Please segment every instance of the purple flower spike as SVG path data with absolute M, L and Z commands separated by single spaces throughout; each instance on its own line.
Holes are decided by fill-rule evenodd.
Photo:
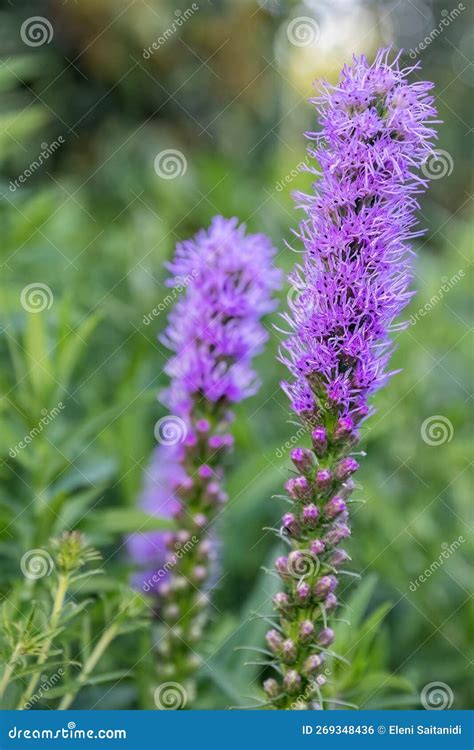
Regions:
M 195 238 L 178 244 L 173 262 L 168 265 L 172 276 L 167 285 L 182 294 L 168 318 L 168 325 L 160 340 L 173 352 L 165 370 L 170 378 L 169 387 L 159 397 L 170 413 L 156 424 L 155 432 L 158 442 L 141 505 L 148 513 L 174 519 L 179 528 L 167 547 L 162 533 L 135 535 L 128 539 L 128 548 L 133 561 L 150 572 L 140 575 L 143 588 L 157 596 L 156 608 L 166 627 L 170 618 L 180 621 L 179 639 L 174 638 L 177 631 L 166 628 L 159 641 L 165 653 L 170 654 L 167 668 L 178 682 L 187 686 L 192 694 L 192 654 L 188 647 L 206 625 L 209 594 L 215 569 L 216 543 L 213 534 L 208 537 L 208 530 L 226 496 L 222 486 L 222 458 L 234 442 L 229 432 L 233 405 L 255 393 L 259 384 L 253 368 L 253 359 L 262 349 L 269 335 L 261 317 L 275 308 L 273 293 L 279 286 L 280 272 L 273 267 L 274 248 L 264 235 L 247 233 L 235 220 L 215 217 L 208 231 L 200 231 Z M 171 601 L 164 606 L 163 589 Z
M 420 169 L 433 151 L 435 110 L 430 92 L 433 84 L 421 81 L 409 82 L 408 77 L 419 65 L 402 69 L 399 56 L 390 62 L 390 50 L 380 50 L 372 64 L 363 56 L 344 67 L 337 86 L 323 83 L 315 104 L 322 131 L 308 134 L 312 143 L 307 153 L 316 163 L 312 171 L 320 176 L 312 194 L 296 194 L 297 206 L 305 212 L 297 235 L 304 249 L 289 281 L 295 291 L 284 319 L 290 336 L 283 342 L 280 360 L 289 368 L 289 381 L 282 385 L 305 431 L 311 435 L 312 458 L 307 456 L 308 447 L 293 449 L 291 458 L 301 476 L 289 481 L 287 491 L 294 503 L 284 525 L 292 528 L 287 540 L 300 557 L 298 568 L 304 571 L 304 580 L 313 594 L 302 601 L 297 588 L 303 584 L 289 575 L 282 579 L 286 604 L 280 615 L 280 628 L 284 638 L 294 637 L 294 624 L 300 622 L 296 659 L 290 671 L 282 663 L 275 665 L 286 677 L 272 707 L 285 710 L 296 708 L 293 696 L 296 688 L 304 698 L 303 705 L 315 711 L 325 707 L 319 691 L 326 681 L 313 650 L 331 645 L 335 635 L 325 619 L 339 604 L 333 592 L 337 584 L 339 568 L 351 558 L 337 546 L 351 535 L 347 500 L 357 485 L 352 477 L 360 465 L 351 453 L 360 440 L 359 425 L 371 412 L 370 397 L 390 379 L 389 363 L 393 348 L 391 333 L 405 326 L 396 320 L 411 298 L 412 259 L 411 241 L 423 233 L 415 229 L 418 197 L 428 185 Z

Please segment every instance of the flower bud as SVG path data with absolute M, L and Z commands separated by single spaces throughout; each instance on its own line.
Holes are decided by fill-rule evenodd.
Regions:
M 321 458 L 325 455 L 327 448 L 328 443 L 327 438 L 327 433 L 325 427 L 318 427 L 312 431 L 311 437 L 314 450 L 317 456 Z
M 267 632 L 265 636 L 266 642 L 270 649 L 274 653 L 278 653 L 282 644 L 283 639 L 280 633 L 277 630 L 273 629 Z
M 210 466 L 206 465 L 208 464 L 204 464 L 199 467 L 198 472 L 199 477 L 204 480 L 209 479 L 213 477 L 214 473 Z
M 190 533 L 186 530 L 182 529 L 177 532 L 176 537 L 177 540 L 176 545 L 178 547 L 190 541 L 191 537 Z
M 301 643 L 305 644 L 312 640 L 313 635 L 315 630 L 314 625 L 310 620 L 305 620 L 300 623 L 298 631 L 299 637 Z
M 323 491 L 327 489 L 331 483 L 333 478 L 331 470 L 326 469 L 322 469 L 317 471 L 315 479 L 316 479 L 316 485 L 319 491 Z
M 302 668 L 303 674 L 309 676 L 315 672 L 319 669 L 323 662 L 320 656 L 316 654 L 311 654 L 305 661 Z
M 334 567 L 338 567 L 344 564 L 351 559 L 349 555 L 345 550 L 341 549 L 335 549 L 332 553 L 328 560 L 329 564 Z
M 273 603 L 276 609 L 283 612 L 287 611 L 290 605 L 289 598 L 285 592 L 278 592 L 273 598 Z
M 206 568 L 202 565 L 196 565 L 193 569 L 191 573 L 191 577 L 194 582 L 199 583 L 203 582 L 207 576 L 207 572 Z
M 293 536 L 297 536 L 300 530 L 300 526 L 297 519 L 293 513 L 287 513 L 283 516 L 282 523 L 283 527 L 286 529 L 289 534 Z
M 273 678 L 267 678 L 263 683 L 263 689 L 268 697 L 274 699 L 280 694 L 281 690 L 279 685 L 277 681 Z
M 294 663 L 296 660 L 297 652 L 295 642 L 291 639 L 285 639 L 281 645 L 281 658 L 284 663 L 289 665 Z
M 324 607 L 327 613 L 335 609 L 338 603 L 337 597 L 331 592 L 327 595 L 327 596 L 324 602 Z
M 196 430 L 199 434 L 205 434 L 209 432 L 211 428 L 211 426 L 208 420 L 206 419 L 200 419 L 196 422 L 195 426 Z
M 193 518 L 193 520 L 196 526 L 201 529 L 205 527 L 207 525 L 208 521 L 206 515 L 202 513 L 197 513 Z
M 318 580 L 314 587 L 314 593 L 316 597 L 321 598 L 325 598 L 327 594 L 333 591 L 336 587 L 338 582 L 336 577 L 332 575 L 324 576 Z
M 346 504 L 340 496 L 336 495 L 327 503 L 324 509 L 325 515 L 329 518 L 334 518 L 338 515 L 346 510 Z
M 287 577 L 288 573 L 288 558 L 284 556 L 279 556 L 275 561 L 275 568 L 282 578 Z
M 325 647 L 331 645 L 334 640 L 334 631 L 330 628 L 323 628 L 320 632 L 318 636 L 318 642 L 321 646 Z
M 295 448 L 290 452 L 290 457 L 295 467 L 300 473 L 304 475 L 310 473 L 314 466 L 314 458 L 313 454 L 310 450 L 302 448 Z
M 295 595 L 297 600 L 299 604 L 304 605 L 308 603 L 311 597 L 311 587 L 307 582 L 302 582 L 297 585 Z
M 359 467 L 358 463 L 353 457 L 349 456 L 340 461 L 337 466 L 335 472 L 335 476 L 339 481 L 343 481 L 350 477 Z
M 354 428 L 354 423 L 353 419 L 349 416 L 343 416 L 338 419 L 334 433 L 335 440 L 340 440 L 346 438 L 351 432 Z
M 290 498 L 296 501 L 301 501 L 309 499 L 311 496 L 311 486 L 307 478 L 303 476 L 296 477 L 293 477 L 286 482 L 285 488 Z
M 315 539 L 311 541 L 310 546 L 310 550 L 312 554 L 317 556 L 318 555 L 324 552 L 325 548 L 325 544 L 323 540 L 319 539 Z
M 317 524 L 319 512 L 317 506 L 312 503 L 303 508 L 303 519 L 306 526 L 310 528 L 314 528 Z
M 351 534 L 349 527 L 345 524 L 338 523 L 325 535 L 324 540 L 327 545 L 332 546 L 336 546 L 343 539 L 349 537 Z
M 290 669 L 286 674 L 283 681 L 284 686 L 289 694 L 296 694 L 300 691 L 301 687 L 301 677 L 296 670 Z

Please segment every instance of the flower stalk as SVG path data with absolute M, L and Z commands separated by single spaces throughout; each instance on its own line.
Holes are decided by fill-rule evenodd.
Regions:
M 295 448 L 290 455 L 295 469 L 285 488 L 291 508 L 282 518 L 280 537 L 290 546 L 289 554 L 276 559 L 275 570 L 283 584 L 273 601 L 279 622 L 265 636 L 278 677 L 265 679 L 264 688 L 270 707 L 280 709 L 322 709 L 332 702 L 324 697 L 325 663 L 335 637 L 330 620 L 338 604 L 337 591 L 341 575 L 350 558 L 343 545 L 350 534 L 349 510 L 358 464 L 354 451 L 360 441 L 359 426 L 371 413 L 370 398 L 393 374 L 386 370 L 393 348 L 391 334 L 407 325 L 393 323 L 411 297 L 412 256 L 411 241 L 422 233 L 414 230 L 417 197 L 428 185 L 418 172 L 432 151 L 435 111 L 429 91 L 433 84 L 425 82 L 408 83 L 408 77 L 419 65 L 402 70 L 399 57 L 389 63 L 390 50 L 381 50 L 371 66 L 363 56 L 344 68 L 337 86 L 323 84 L 321 96 L 314 100 L 323 131 L 307 135 L 314 142 L 307 151 L 320 167 L 309 169 L 321 177 L 313 195 L 296 194 L 298 205 L 306 212 L 298 235 L 304 246 L 303 260 L 289 278 L 297 294 L 292 296 L 289 313 L 284 317 L 291 330 L 280 357 L 292 374 L 291 382 L 282 384 L 291 401 L 292 408 L 311 438 L 311 446 Z

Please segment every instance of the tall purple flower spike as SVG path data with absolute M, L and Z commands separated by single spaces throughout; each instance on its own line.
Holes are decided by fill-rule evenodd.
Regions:
M 171 383 L 160 398 L 171 413 L 157 424 L 156 437 L 160 444 L 155 451 L 141 504 L 147 512 L 175 519 L 179 530 L 175 533 L 133 535 L 128 541 L 130 556 L 146 571 L 137 577 L 145 592 L 155 593 L 157 614 L 163 624 L 158 643 L 161 677 L 169 676 L 184 685 L 190 700 L 194 689 L 192 675 L 196 665 L 195 650 L 208 619 L 207 604 L 212 581 L 216 542 L 212 524 L 226 498 L 223 488 L 223 458 L 234 442 L 229 430 L 232 419 L 232 405 L 255 393 L 259 384 L 252 366 L 253 358 L 262 351 L 268 335 L 261 321 L 263 316 L 274 309 L 273 293 L 280 286 L 281 272 L 273 267 L 274 250 L 268 238 L 261 234 L 247 235 L 236 219 L 214 217 L 208 231 L 201 231 L 191 240 L 178 244 L 173 262 L 169 266 L 172 276 L 167 285 L 186 290 L 171 312 L 162 340 L 173 353 L 166 368 Z
M 390 64 L 388 50 L 381 50 L 371 66 L 363 56 L 344 68 L 337 86 L 323 84 L 321 95 L 314 100 L 323 132 L 307 134 L 313 142 L 308 151 L 321 167 L 314 195 L 296 194 L 298 205 L 306 213 L 298 235 L 304 246 L 303 260 L 289 278 L 296 291 L 285 319 L 291 331 L 280 356 L 293 377 L 283 385 L 292 406 L 311 436 L 311 448 L 295 448 L 290 455 L 296 471 L 285 486 L 292 510 L 283 516 L 281 534 L 291 548 L 289 554 L 278 558 L 274 566 L 285 587 L 273 599 L 280 623 L 265 636 L 279 675 L 263 682 L 269 705 L 276 709 L 323 708 L 324 660 L 335 634 L 328 624 L 328 615 L 335 609 L 339 570 L 350 558 L 338 545 L 350 535 L 348 505 L 359 463 L 351 453 L 359 440 L 358 423 L 370 413 L 369 397 L 386 383 L 390 374 L 387 369 L 393 346 L 389 334 L 405 326 L 394 322 L 411 297 L 411 240 L 422 233 L 414 230 L 417 196 L 428 184 L 418 171 L 432 151 L 436 113 L 428 82 L 407 83 L 407 76 L 419 66 L 401 69 L 399 56 Z

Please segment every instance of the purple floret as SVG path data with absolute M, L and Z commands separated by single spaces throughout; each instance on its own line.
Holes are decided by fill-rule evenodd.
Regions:
M 395 320 L 411 298 L 412 256 L 410 241 L 423 232 L 414 231 L 417 196 L 428 184 L 417 171 L 431 153 L 436 111 L 429 92 L 434 84 L 427 82 L 408 83 L 406 76 L 418 66 L 401 69 L 398 58 L 388 65 L 388 50 L 381 50 L 372 66 L 363 56 L 355 59 L 352 67 L 344 66 L 338 86 L 324 85 L 321 96 L 313 100 L 323 130 L 318 134 L 307 134 L 316 144 L 308 152 L 319 163 L 321 178 L 315 186 L 315 195 L 297 194 L 298 205 L 307 213 L 298 233 L 307 253 L 290 278 L 298 293 L 290 302 L 290 313 L 284 316 L 293 333 L 284 345 L 287 353 L 281 357 L 292 373 L 294 380 L 284 386 L 298 415 L 313 410 L 319 396 L 337 407 L 341 414 L 358 413 L 370 395 L 383 386 L 390 374 L 387 367 L 393 347 L 389 337 Z

